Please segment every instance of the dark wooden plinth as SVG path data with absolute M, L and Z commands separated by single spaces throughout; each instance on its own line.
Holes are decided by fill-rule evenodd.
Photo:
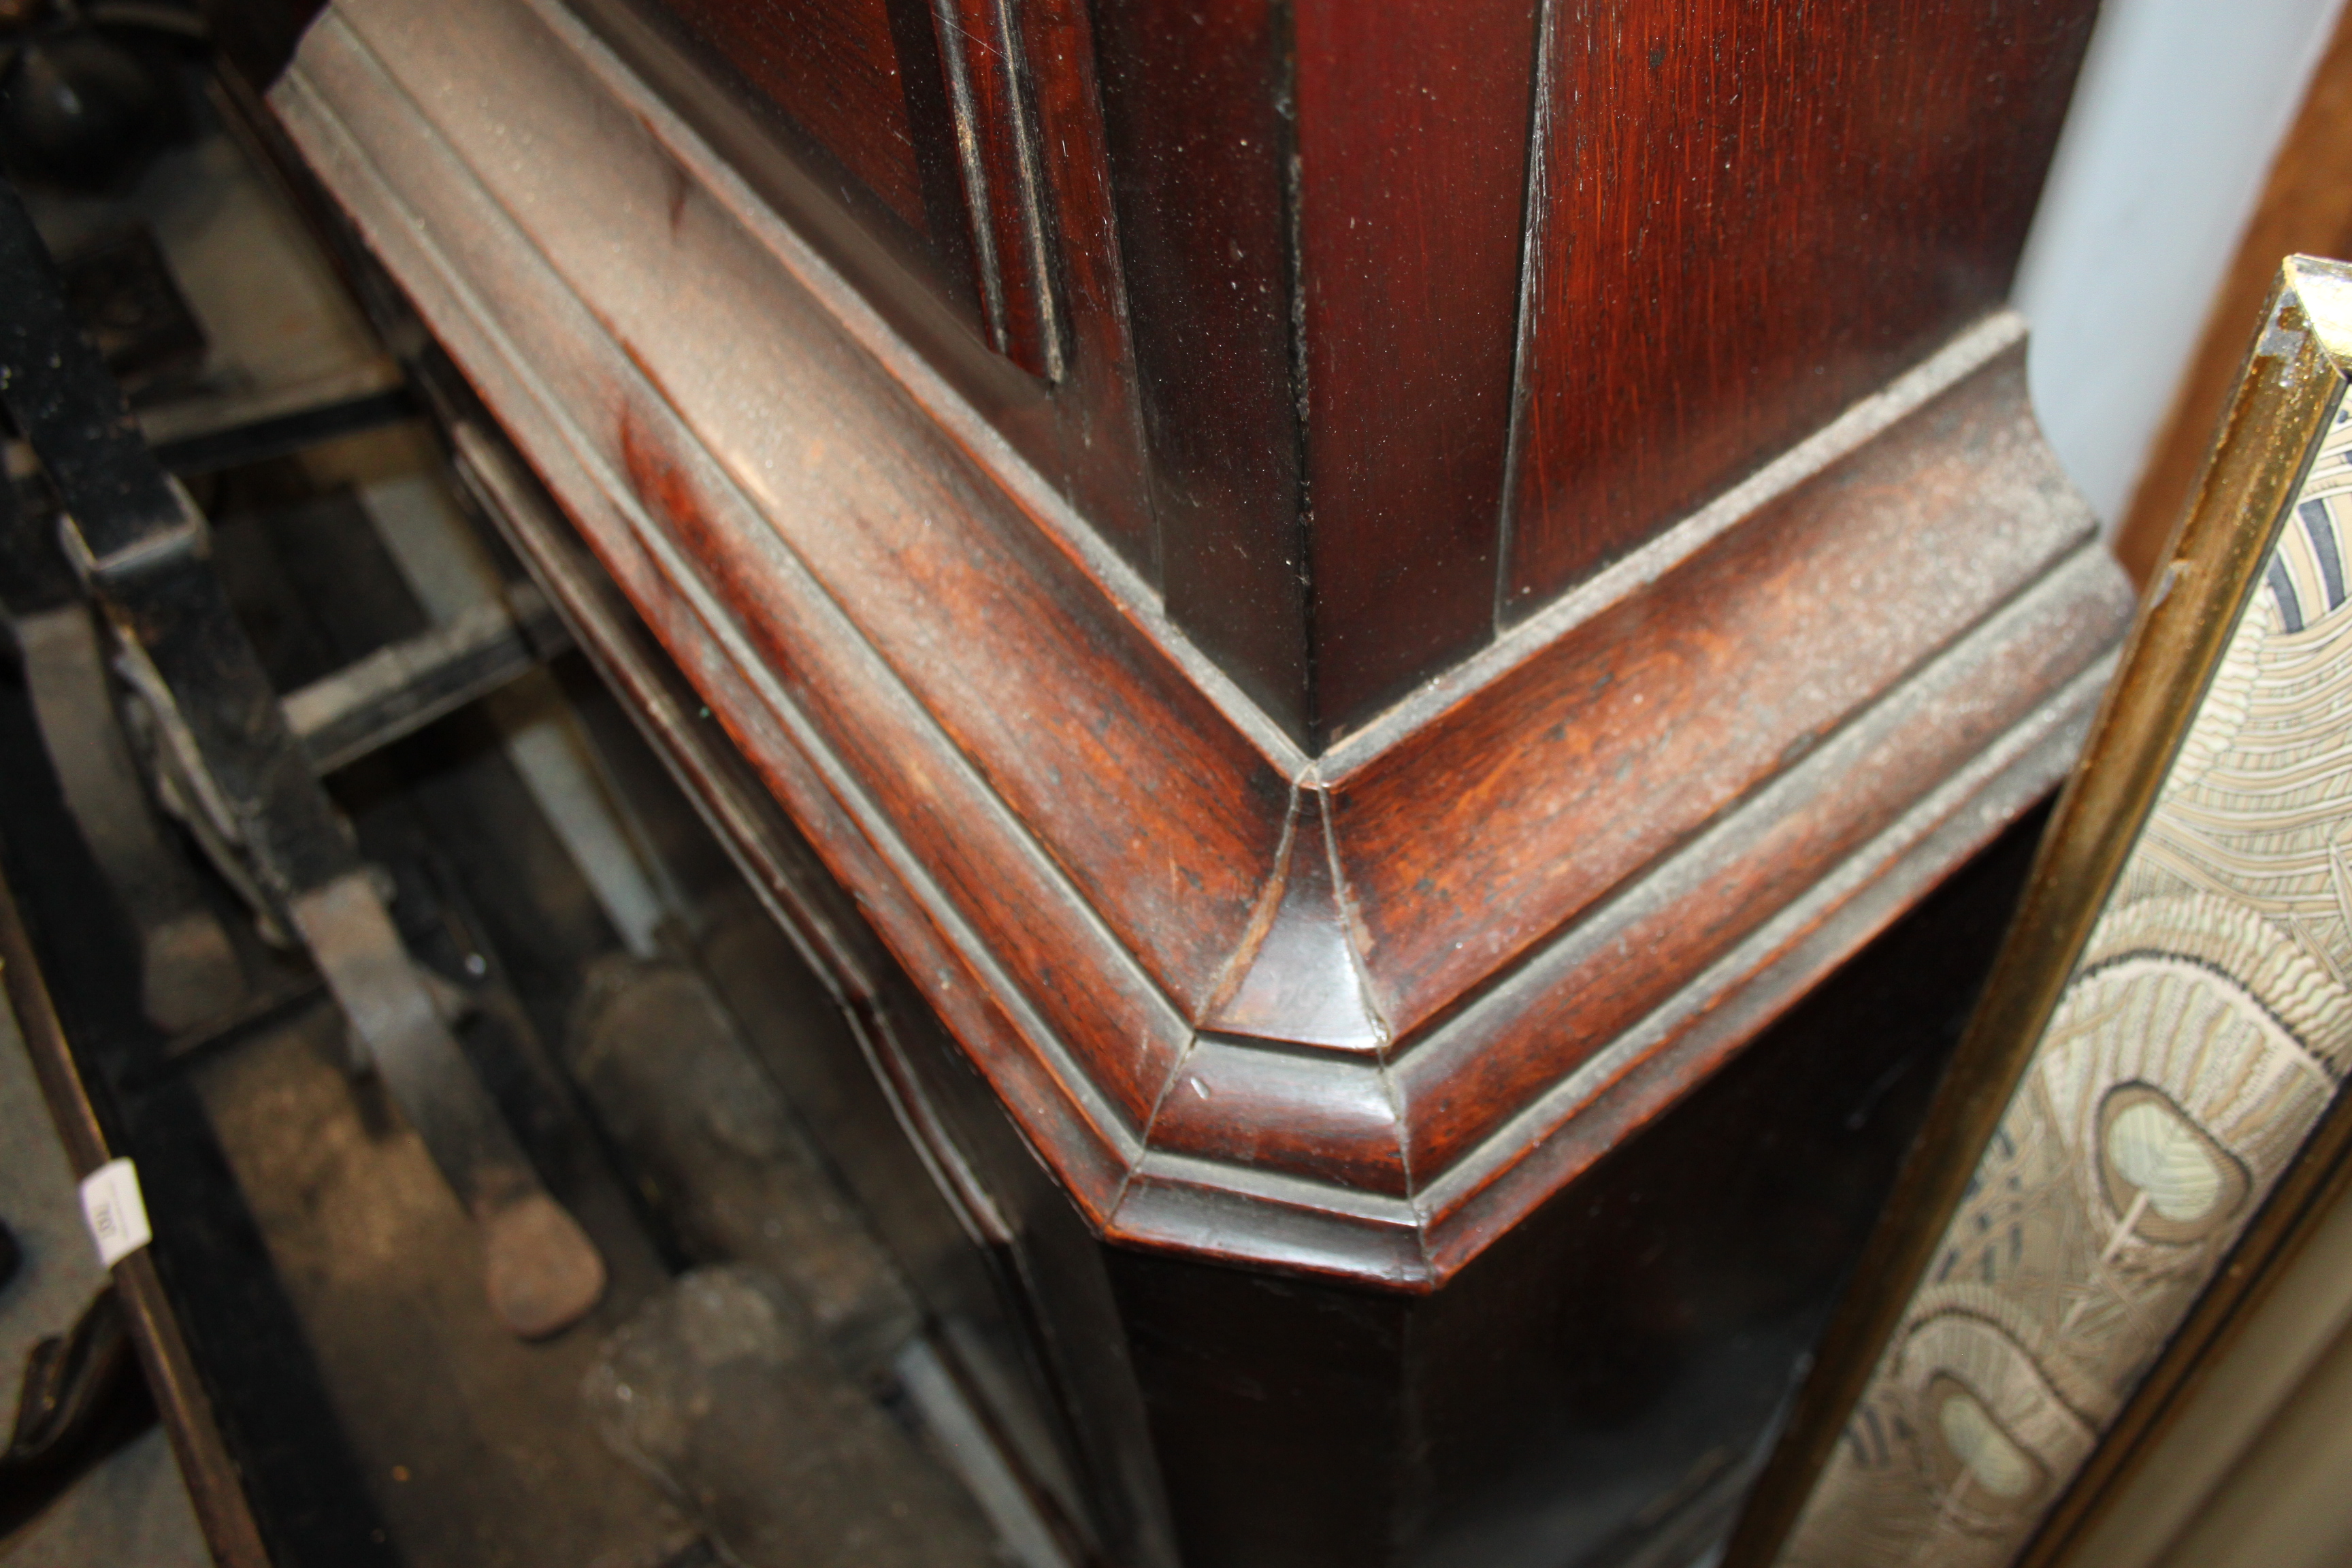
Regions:
M 1444 1564 L 1451 1568 L 1670 1563 L 1725 1524 L 1960 1029 L 2013 901 L 2041 824 L 2031 813 L 1817 987 L 1721 1070 L 1545 1202 L 1436 1292 L 1418 1296 L 1123 1247 L 1100 1238 L 1023 1141 L 1018 1124 L 887 953 L 587 552 L 496 443 L 462 426 L 458 445 L 491 508 L 732 847 L 768 904 L 845 1005 L 839 1027 L 814 1027 L 790 955 L 744 946 L 725 967 L 740 991 L 785 986 L 781 1011 L 730 990 L 780 1076 L 904 1258 L 939 1260 L 945 1221 L 908 1207 L 892 1123 L 916 1132 L 915 1150 L 953 1156 L 933 1172 L 1017 1320 L 1033 1327 L 1031 1350 L 1110 1562 L 1124 1564 Z M 763 1032 L 768 1012 L 796 1021 Z
M 1401 7 L 1383 33 L 1328 5 L 1210 7 L 1153 33 L 1148 3 L 963 5 L 941 58 L 965 142 L 963 238 L 939 216 L 932 171 L 805 110 L 779 67 L 754 102 L 709 62 L 734 24 L 801 10 L 523 0 L 337 0 L 310 30 L 269 103 L 480 401 L 477 466 L 511 510 L 546 511 L 525 551 L 827 971 L 911 1137 L 974 1237 L 1013 1259 L 1121 1562 L 1519 1562 L 1541 1541 L 1622 1543 L 1728 1493 L 1888 1163 L 1939 1021 L 1959 1005 L 2000 900 L 1986 879 L 1922 905 L 2062 776 L 2103 683 L 2128 595 L 2027 406 L 2022 321 L 2000 306 L 2089 11 L 2050 6 L 2028 40 L 1979 5 L 1905 54 L 1893 6 L 1860 5 L 1800 61 L 1780 25 L 1721 5 L 1612 54 L 1573 6 Z M 1688 188 L 1671 268 L 1570 246 L 1591 208 L 1636 237 Z M 1588 167 L 1559 114 L 1605 87 L 1649 126 Z M 1868 71 L 1883 47 L 1927 73 L 1903 91 L 1782 89 Z M 1964 133 L 1898 105 L 1946 80 L 1978 83 Z M 1707 59 L 1723 121 L 1700 136 L 1670 110 Z M 1402 144 L 1363 93 L 1429 107 Z M 1717 143 L 1746 136 L 1757 178 L 1716 179 Z M 1564 390 L 1608 369 L 1591 423 Z M 871 109 L 922 130 L 914 88 Z
M 1113 1252 L 1108 1265 L 1187 1562 L 1245 1567 L 1309 1563 L 1488 1565 L 1688 1562 L 1725 1525 L 1918 1121 L 1997 943 L 2032 849 L 2037 813 L 1820 987 L 1722 1072 L 1540 1208 L 1433 1296 L 1402 1299 L 1157 1256 Z
M 615 578 L 881 932 L 1092 1226 L 1143 1245 L 1425 1290 L 1716 1066 L 2051 784 L 2071 753 L 2126 608 L 2122 582 L 2031 422 L 2016 318 L 1990 315 L 1747 481 L 1316 756 L 1301 752 L 1164 618 L 1157 600 L 1039 474 L 578 22 L 526 0 L 449 8 L 358 0 L 322 17 L 273 100 L 310 158 Z

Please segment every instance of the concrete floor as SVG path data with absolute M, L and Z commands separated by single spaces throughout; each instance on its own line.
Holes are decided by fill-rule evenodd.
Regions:
M 614 1356 L 651 1375 L 677 1280 L 620 1174 L 599 1159 L 583 1162 L 562 1194 L 606 1258 L 612 1288 L 589 1319 L 547 1342 L 522 1344 L 498 1325 L 482 1297 L 478 1237 L 416 1139 L 373 1088 L 342 1071 L 343 1020 L 322 1000 L 182 1064 L 251 1214 L 377 1515 L 409 1568 L 695 1568 L 723 1560 L 774 1568 L 985 1563 L 1006 1556 L 991 1529 L 1008 1530 L 1024 1562 L 1062 1560 L 950 1378 L 888 1393 L 856 1383 L 787 1334 L 709 1386 L 685 1377 L 678 1430 L 719 1452 L 667 1467 L 604 1428 L 582 1393 Z M 198 383 L 142 415 L 156 440 L 385 384 L 394 375 L 303 236 L 228 140 L 218 133 L 163 157 L 125 200 L 42 203 L 37 215 L 53 248 L 65 255 L 135 218 L 151 226 L 213 348 Z M 523 803 L 534 836 L 626 951 L 646 958 L 678 896 L 608 791 L 553 677 L 539 672 L 479 709 L 492 742 L 444 758 L 417 787 L 478 808 L 486 792 Z M 0 1424 L 10 1420 L 25 1352 L 73 1322 L 103 1282 L 66 1163 L 11 1022 L 0 1015 L 0 1213 L 26 1250 L 26 1267 L 0 1293 Z M 0 1568 L 209 1563 L 167 1443 L 156 1429 L 110 1457 L 32 1526 L 0 1545 Z M 383 430 L 306 452 L 300 465 L 322 494 L 348 488 L 423 612 L 443 619 L 486 592 L 452 563 L 471 536 L 438 493 L 438 455 L 413 431 Z M 461 861 L 478 842 L 448 840 L 449 821 L 422 807 L 444 858 Z M 476 811 L 478 837 L 514 829 L 515 819 Z M 363 825 L 383 801 L 362 787 L 352 808 Z M 236 543 L 233 521 L 215 512 L 217 549 Z M 769 1259 L 783 1301 L 793 1259 Z M 720 1432 L 703 1407 L 752 1423 Z M 560 1019 L 538 1021 L 550 1047 L 560 1043 Z
M 278 1272 L 303 1322 L 377 1507 L 414 1568 L 653 1568 L 677 1559 L 698 1536 L 653 1481 L 613 1453 L 582 1409 L 580 1390 L 604 1341 L 667 1278 L 611 1190 L 582 1214 L 613 1271 L 608 1297 L 585 1322 L 540 1344 L 519 1342 L 496 1321 L 481 1290 L 478 1237 L 415 1134 L 331 1063 L 344 1028 L 340 1013 L 324 1004 L 203 1064 L 196 1079 L 222 1146 L 268 1241 Z
M 10 1012 L 0 1006 L 0 1213 L 23 1248 L 24 1261 L 14 1279 L 0 1288 L 0 1414 L 12 1426 L 26 1356 L 40 1339 L 68 1331 L 105 1280 L 82 1216 L 75 1184 Z M 0 1546 L 0 1562 L 11 1568 L 203 1568 L 211 1562 L 163 1434 L 157 1426 L 102 1462 L 39 1518 Z

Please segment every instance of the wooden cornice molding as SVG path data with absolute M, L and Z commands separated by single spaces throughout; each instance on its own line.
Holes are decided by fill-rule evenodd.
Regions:
M 598 557 L 876 927 L 1089 1221 L 1118 1240 L 1425 1290 L 1693 1084 L 2046 790 L 2070 763 L 2128 613 L 2127 591 L 2031 419 L 2017 319 L 1994 315 L 1731 493 L 1333 745 L 1308 757 L 1170 625 L 1150 591 L 961 395 L 620 61 L 552 0 L 339 0 L 311 30 L 271 100 L 299 145 Z

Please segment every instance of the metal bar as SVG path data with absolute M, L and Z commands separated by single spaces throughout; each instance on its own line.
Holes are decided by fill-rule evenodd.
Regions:
M 152 448 L 156 460 L 168 471 L 183 477 L 208 473 L 299 452 L 327 440 L 371 430 L 414 417 L 419 411 L 405 386 L 394 386 L 158 442 Z
M 142 1007 L 150 1020 L 170 1032 L 193 1028 L 233 1009 L 244 994 L 244 977 L 233 947 L 181 850 L 166 835 L 121 729 L 110 690 L 103 637 L 88 605 L 79 601 L 16 618 L 15 629 L 27 694 L 76 823 L 139 935 Z
M 569 644 L 567 635 L 534 587 L 515 592 L 536 605 L 536 613 L 520 603 L 520 618 L 498 604 L 479 605 L 427 631 L 386 647 L 285 697 L 282 705 L 288 725 L 320 775 L 330 773 L 517 679 Z
M 57 269 L 13 186 L 0 202 L 0 278 L 10 280 L 6 310 L 0 312 L 0 391 L 22 435 L 40 455 L 59 489 L 89 510 L 85 541 L 97 559 L 109 560 L 129 546 L 152 542 L 185 526 L 184 504 L 164 472 L 146 457 L 142 437 L 118 389 L 68 314 Z
M 63 541 L 82 579 L 119 632 L 126 675 L 153 712 L 173 785 L 221 841 L 237 850 L 270 913 L 300 935 L 387 1087 L 451 1185 L 483 1228 L 486 1285 L 493 1309 L 516 1333 L 536 1339 L 583 1317 L 604 1291 L 604 1260 L 575 1220 L 551 1197 L 437 1011 L 213 570 L 205 518 L 157 462 L 96 352 L 69 320 L 58 271 L 14 188 L 0 190 L 0 395 L 65 501 Z

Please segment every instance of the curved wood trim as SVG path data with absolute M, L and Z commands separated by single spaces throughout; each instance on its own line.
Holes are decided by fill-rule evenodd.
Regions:
M 1606 584 L 1316 761 L 1304 756 L 1171 628 L 1139 577 L 596 40 L 550 0 L 342 0 L 314 28 L 272 100 L 303 150 L 588 542 L 951 1028 L 1026 1137 L 1097 1226 L 1129 1241 L 1425 1290 L 1723 1058 L 2059 777 L 2129 605 L 2123 583 L 2031 422 L 2014 320 L 1990 321 L 1721 505 L 1656 542 Z

